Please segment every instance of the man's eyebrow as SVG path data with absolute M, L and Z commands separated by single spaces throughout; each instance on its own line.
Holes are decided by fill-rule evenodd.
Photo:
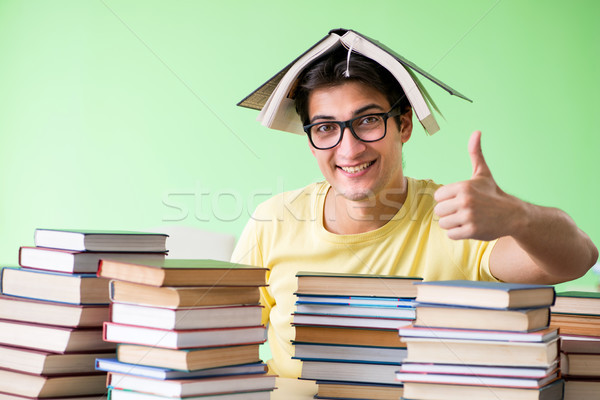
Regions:
M 359 116 L 369 110 L 374 109 L 385 111 L 381 105 L 374 103 L 363 106 L 353 112 L 353 116 Z M 328 115 L 321 114 L 313 116 L 310 120 L 310 123 L 314 123 L 317 120 L 335 120 L 335 117 Z

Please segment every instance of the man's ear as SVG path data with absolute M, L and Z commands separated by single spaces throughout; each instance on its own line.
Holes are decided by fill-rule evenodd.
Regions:
M 408 106 L 408 110 L 403 113 L 400 117 L 401 123 L 401 129 L 400 133 L 401 137 L 401 140 L 403 144 L 407 142 L 410 138 L 412 133 L 413 126 L 412 121 L 412 108 Z

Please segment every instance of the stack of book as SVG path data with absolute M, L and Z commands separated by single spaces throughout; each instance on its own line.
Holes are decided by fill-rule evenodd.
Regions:
M 407 345 L 408 355 L 396 374 L 398 380 L 404 383 L 404 398 L 411 399 L 462 400 L 466 398 L 487 399 L 561 399 L 564 385 L 558 366 L 559 349 L 557 328 L 549 328 L 550 308 L 555 298 L 554 288 L 550 286 L 464 281 L 437 281 L 417 283 L 417 300 L 415 325 L 399 329 L 400 336 Z
M 95 277 L 100 257 L 129 257 L 133 256 L 160 259 L 164 258 L 164 237 L 160 235 L 136 234 L 130 233 L 66 231 L 39 229 L 34 234 L 35 247 L 21 247 L 19 253 L 19 263 L 21 267 L 2 268 L 0 306 L 0 391 L 3 399 L 20 398 L 48 398 L 72 396 L 95 398 L 105 393 L 106 375 L 95 370 L 95 358 L 114 355 L 115 345 L 102 340 L 102 326 L 109 316 L 109 295 L 108 280 Z M 156 251 L 157 254 L 142 254 L 138 251 Z M 151 244 L 159 247 L 144 247 Z
M 152 400 L 200 397 L 204 400 L 215 399 L 224 400 L 237 399 L 268 400 L 275 385 L 275 376 L 269 375 L 259 356 L 259 346 L 265 342 L 265 328 L 261 323 L 262 308 L 259 304 L 259 287 L 266 285 L 266 269 L 212 260 L 168 259 L 158 263 L 142 263 L 101 260 L 97 276 L 110 279 L 110 294 L 111 304 L 110 321 L 104 324 L 104 340 L 118 344 L 116 358 L 97 360 L 97 369 L 108 372 L 107 386 L 111 400 Z
M 565 379 L 565 400 L 598 398 L 600 394 L 600 292 L 591 292 L 571 291 L 558 293 L 555 304 L 551 309 L 551 326 L 559 327 L 561 347 L 561 368 L 562 374 Z
M 415 317 L 414 302 L 416 289 L 413 284 L 422 278 L 299 272 L 296 309 L 293 318 L 295 329 L 295 358 L 302 361 L 301 379 L 317 380 L 319 399 L 335 398 L 388 400 L 402 397 L 402 385 L 393 378 L 406 354 L 405 345 L 398 339 L 398 328 L 412 323 Z

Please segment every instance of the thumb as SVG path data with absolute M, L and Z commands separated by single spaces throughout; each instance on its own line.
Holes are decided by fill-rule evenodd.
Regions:
M 469 141 L 468 148 L 471 160 L 473 172 L 472 173 L 472 178 L 479 176 L 483 176 L 490 177 L 492 176 L 491 172 L 485 160 L 481 147 L 481 131 L 474 131 Z

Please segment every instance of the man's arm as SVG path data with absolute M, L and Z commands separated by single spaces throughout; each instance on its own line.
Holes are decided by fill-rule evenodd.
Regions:
M 448 231 L 448 236 L 453 239 L 469 239 L 488 240 L 499 239 L 490 256 L 490 270 L 497 279 L 508 282 L 520 282 L 554 284 L 578 278 L 584 275 L 594 264 L 598 258 L 598 251 L 587 234 L 580 230 L 569 216 L 559 209 L 538 206 L 523 201 L 502 191 L 496 184 L 483 156 L 480 142 L 481 132 L 475 131 L 469 143 L 469 151 L 473 167 L 473 174 L 470 180 L 455 183 L 441 187 L 435 194 L 436 205 L 435 212 L 439 218 L 439 226 Z

